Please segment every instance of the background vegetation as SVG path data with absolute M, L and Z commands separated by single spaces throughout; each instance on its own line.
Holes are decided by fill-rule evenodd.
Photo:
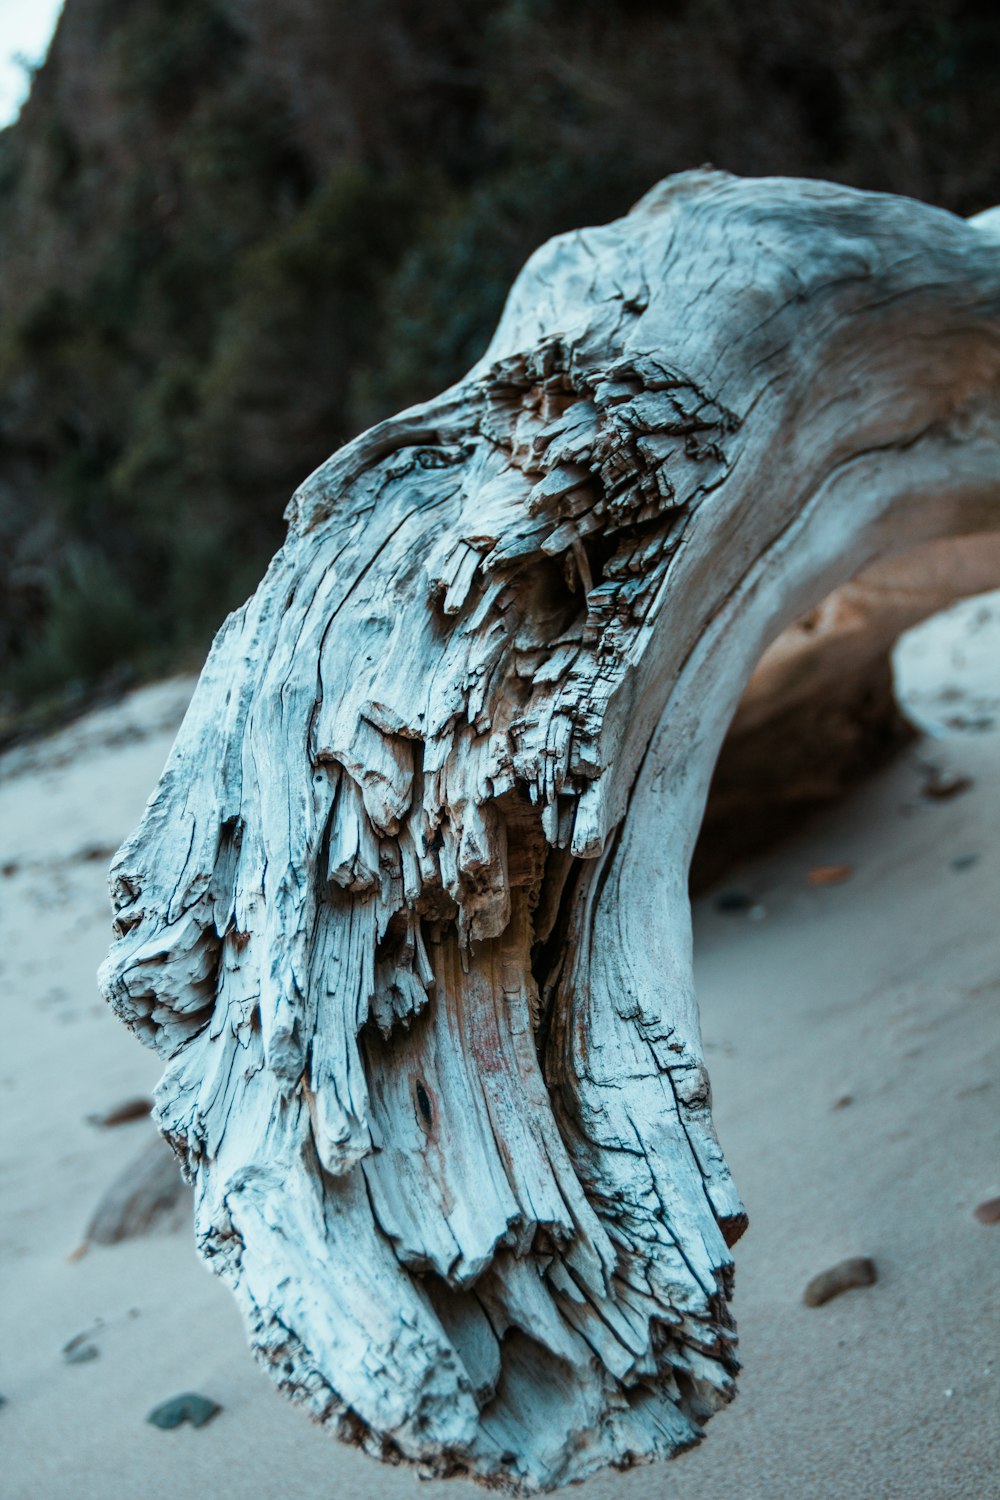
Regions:
M 200 654 L 225 612 L 249 593 L 281 537 L 283 505 L 303 476 L 359 428 L 453 380 L 483 351 L 510 281 L 531 249 L 554 231 L 619 215 L 660 176 L 708 161 L 741 174 L 788 173 L 907 193 L 965 214 L 1000 201 L 1000 10 L 993 3 L 845 0 L 621 0 L 365 0 L 70 0 L 19 121 L 0 134 L 0 735 L 42 705 Z

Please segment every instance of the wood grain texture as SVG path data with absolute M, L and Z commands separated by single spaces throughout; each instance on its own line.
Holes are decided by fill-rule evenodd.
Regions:
M 735 1391 L 730 1250 L 746 1220 L 714 1134 L 692 977 L 688 868 L 717 751 L 752 670 L 779 631 L 872 563 L 924 543 L 999 528 L 1000 241 L 994 230 L 912 202 L 806 182 L 738 179 L 702 170 L 662 182 L 622 221 L 556 238 L 528 261 L 484 359 L 455 388 L 363 434 L 318 469 L 291 501 L 288 538 L 254 597 L 222 627 L 158 789 L 111 871 L 118 935 L 101 980 L 121 1019 L 167 1059 L 155 1114 L 195 1184 L 199 1249 L 236 1292 L 254 1348 L 281 1388 L 341 1436 L 385 1458 L 529 1492 L 684 1449 Z

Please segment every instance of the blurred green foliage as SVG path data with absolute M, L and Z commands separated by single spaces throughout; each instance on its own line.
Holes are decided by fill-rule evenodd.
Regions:
M 714 0 L 607 4 L 602 0 L 508 0 L 473 10 L 455 0 L 371 0 L 363 8 L 329 0 L 68 0 L 54 44 L 20 119 L 0 137 L 0 717 L 63 689 L 98 683 L 125 667 L 152 670 L 201 649 L 226 612 L 251 590 L 280 539 L 286 498 L 305 474 L 360 428 L 451 383 L 483 352 L 514 274 L 533 247 L 555 232 L 620 214 L 660 176 L 710 160 L 733 171 L 801 173 L 916 195 L 966 213 L 1000 200 L 1000 122 L 995 117 L 1000 10 L 967 0 L 870 6 L 859 0 Z

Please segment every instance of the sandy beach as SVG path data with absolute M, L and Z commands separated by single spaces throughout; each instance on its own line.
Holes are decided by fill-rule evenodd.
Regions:
M 738 1400 L 710 1424 L 705 1444 L 667 1466 L 598 1476 L 575 1491 L 584 1500 L 957 1500 L 1000 1496 L 1000 1226 L 978 1223 L 974 1208 L 1000 1190 L 1000 601 L 967 603 L 908 641 L 900 661 L 902 696 L 929 732 L 847 803 L 724 881 L 747 899 L 726 903 L 710 892 L 696 907 L 697 971 L 718 1131 L 749 1211 L 751 1228 L 737 1249 L 737 1302 L 744 1371 Z M 102 1191 L 153 1132 L 148 1119 L 103 1129 L 87 1117 L 153 1088 L 161 1067 L 106 1010 L 93 979 L 110 935 L 104 872 L 113 849 L 134 824 L 161 768 L 192 685 L 181 679 L 153 686 L 0 759 L 0 978 L 4 1019 L 0 1055 L 0 1267 L 5 1335 L 0 1356 L 0 1493 L 8 1500 L 199 1500 L 206 1495 L 264 1500 L 469 1500 L 480 1491 L 465 1482 L 427 1484 L 339 1445 L 280 1397 L 250 1359 L 232 1297 L 197 1261 L 188 1227 L 73 1256 Z M 879 1280 L 816 1309 L 802 1304 L 805 1283 L 830 1265 L 855 1254 L 873 1258 Z M 158 1401 L 190 1389 L 220 1402 L 222 1412 L 206 1427 L 159 1431 L 144 1419 Z M 71 1365 L 61 1350 L 85 1332 L 97 1356 Z M 810 870 L 846 865 L 840 883 L 811 885 Z

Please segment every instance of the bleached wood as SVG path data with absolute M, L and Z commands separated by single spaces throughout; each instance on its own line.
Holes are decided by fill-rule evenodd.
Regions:
M 118 937 L 101 979 L 120 1016 L 167 1059 L 156 1115 L 195 1183 L 199 1247 L 236 1292 L 254 1347 L 280 1386 L 340 1435 L 384 1457 L 530 1491 L 685 1448 L 735 1389 L 730 1248 L 746 1221 L 713 1131 L 692 977 L 687 871 L 717 750 L 753 668 L 779 631 L 876 561 L 927 542 L 999 528 L 1000 244 L 993 230 L 911 202 L 816 184 L 695 172 L 661 183 L 623 220 L 551 241 L 524 268 L 485 358 L 451 391 L 365 433 L 312 475 L 291 502 L 288 539 L 254 598 L 221 629 L 160 785 L 112 870 Z

